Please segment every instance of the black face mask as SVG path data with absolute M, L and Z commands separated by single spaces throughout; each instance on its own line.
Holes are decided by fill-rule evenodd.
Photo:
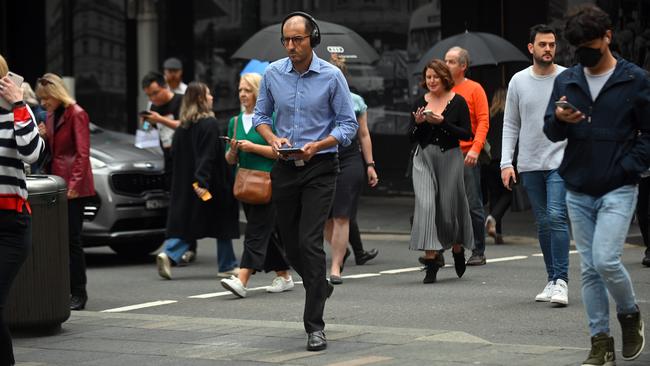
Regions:
M 582 66 L 590 68 L 596 66 L 602 57 L 602 53 L 601 53 L 600 49 L 596 49 L 587 47 L 579 47 L 575 52 L 578 61 Z

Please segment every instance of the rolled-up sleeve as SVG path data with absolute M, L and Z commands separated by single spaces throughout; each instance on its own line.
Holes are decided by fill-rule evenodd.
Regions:
M 273 120 L 272 118 L 274 110 L 274 102 L 273 97 L 268 87 L 270 70 L 263 76 L 260 86 L 253 117 L 253 125 L 256 129 L 260 125 L 265 124 L 273 126 Z
M 329 134 L 336 138 L 340 145 L 345 146 L 350 145 L 352 140 L 356 134 L 358 129 L 358 123 L 355 116 L 353 104 L 348 85 L 342 73 L 337 72 L 331 82 L 330 87 L 331 103 L 335 116 L 334 120 L 335 126 Z

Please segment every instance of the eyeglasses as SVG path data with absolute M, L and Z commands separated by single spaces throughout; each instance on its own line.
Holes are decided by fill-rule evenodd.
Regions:
M 45 78 L 38 78 L 36 82 L 42 86 L 46 86 L 49 85 L 54 84 L 53 82 Z
M 303 40 L 309 38 L 309 36 L 296 36 L 292 37 L 283 37 L 281 38 L 281 42 L 285 47 L 289 44 L 290 40 L 294 45 L 298 45 L 302 43 Z

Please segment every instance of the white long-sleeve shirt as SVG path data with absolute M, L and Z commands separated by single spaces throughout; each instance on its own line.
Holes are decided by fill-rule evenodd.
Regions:
M 520 172 L 537 171 L 557 169 L 561 163 L 566 145 L 566 141 L 554 143 L 549 140 L 543 132 L 544 116 L 552 91 L 555 77 L 567 68 L 557 65 L 555 73 L 548 75 L 535 75 L 531 66 L 515 74 L 509 83 L 504 114 L 502 142 L 502 157 L 500 165 L 501 169 L 513 167 L 513 158 L 515 147 L 519 140 L 519 147 L 517 159 L 517 170 Z

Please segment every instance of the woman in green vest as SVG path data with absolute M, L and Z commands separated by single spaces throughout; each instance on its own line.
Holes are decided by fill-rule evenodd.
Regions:
M 276 272 L 276 276 L 266 291 L 276 293 L 291 290 L 295 285 L 288 271 L 289 267 L 280 249 L 282 247 L 275 229 L 275 211 L 271 203 L 263 204 L 249 204 L 242 202 L 247 221 L 244 243 L 244 249 L 241 259 L 239 275 L 221 280 L 222 286 L 240 298 L 246 297 L 249 277 L 259 271 Z M 248 169 L 270 172 L 277 155 L 261 136 L 257 133 L 252 124 L 252 118 L 261 80 L 261 75 L 254 73 L 242 74 L 239 86 L 239 98 L 243 111 L 230 119 L 228 130 L 228 136 L 230 140 L 225 157 L 229 164 Z

